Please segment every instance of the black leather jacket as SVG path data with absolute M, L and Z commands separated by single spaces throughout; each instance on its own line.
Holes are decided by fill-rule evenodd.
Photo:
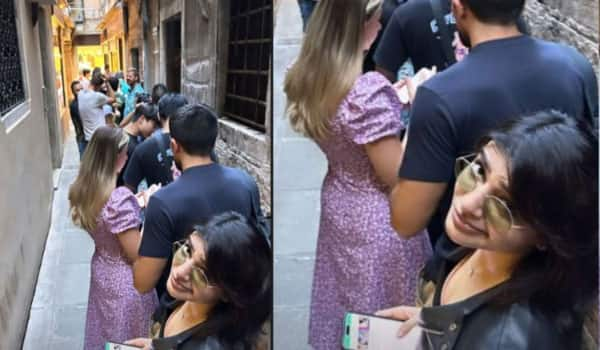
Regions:
M 421 312 L 421 325 L 423 329 L 423 349 L 458 350 L 500 349 L 521 350 L 581 350 L 582 334 L 582 322 L 566 331 L 560 332 L 551 319 L 532 308 L 527 301 L 516 303 L 506 306 L 497 306 L 491 302 L 498 295 L 507 289 L 504 283 L 457 303 L 440 305 L 440 295 L 443 284 L 448 274 L 457 262 L 472 251 L 460 247 L 453 255 L 452 261 L 446 261 L 439 266 L 437 277 L 432 280 L 428 280 L 422 276 L 419 288 L 419 298 L 424 306 Z M 431 291 L 435 292 L 431 301 Z M 425 301 L 429 295 L 430 302 Z
M 153 318 L 156 323 L 152 328 L 152 332 L 156 336 L 153 340 L 152 345 L 154 350 L 251 350 L 253 347 L 241 342 L 232 343 L 223 341 L 216 336 L 200 337 L 195 336 L 195 333 L 204 325 L 200 324 L 176 335 L 169 337 L 164 337 L 164 326 L 169 316 L 182 302 L 180 301 L 167 301 L 163 298 L 158 309 L 154 313 Z

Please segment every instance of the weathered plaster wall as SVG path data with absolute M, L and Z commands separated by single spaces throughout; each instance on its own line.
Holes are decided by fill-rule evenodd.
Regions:
M 41 78 L 42 74 L 42 67 L 38 29 L 39 23 L 33 26 L 30 2 L 14 1 L 17 5 L 18 21 L 17 29 L 22 43 L 21 49 L 24 62 L 22 66 L 26 71 L 26 80 L 29 104 L 24 105 L 24 111 L 19 111 L 15 114 L 16 122 L 7 122 L 5 117 L 0 124 L 0 169 L 0 258 L 0 349 L 20 349 L 26 325 L 50 220 L 52 195 L 53 191 L 51 157 L 49 143 L 48 124 L 44 116 Z

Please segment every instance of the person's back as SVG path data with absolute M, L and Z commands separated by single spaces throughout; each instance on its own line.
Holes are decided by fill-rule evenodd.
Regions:
M 175 112 L 179 108 L 187 104 L 187 100 L 183 95 L 171 93 L 168 93 L 159 100 L 158 107 L 158 112 L 162 126 L 162 129 L 157 129 L 155 133 L 138 145 L 133 153 L 123 177 L 125 184 L 135 192 L 141 181 L 145 179 L 148 185 L 159 184 L 166 185 L 173 181 L 172 167 L 173 159 L 173 153 L 170 146 L 170 141 L 171 137 L 169 127 L 169 119 Z
M 253 199 L 259 198 L 258 188 L 254 180 L 242 170 L 225 167 L 214 163 L 210 156 L 214 148 L 218 133 L 218 115 L 207 105 L 185 105 L 176 110 L 169 119 L 169 127 L 172 139 L 171 146 L 174 162 L 183 173 L 177 180 L 164 187 L 150 198 L 145 214 L 144 233 L 139 249 L 140 258 L 135 262 L 134 271 L 136 288 L 141 291 L 146 291 L 156 287 L 159 297 L 164 294 L 170 266 L 169 262 L 172 256 L 172 244 L 190 234 L 193 225 L 204 223 L 210 216 L 232 210 L 238 212 L 250 220 L 261 210 L 253 207 Z M 172 97 L 168 94 L 161 98 L 161 102 Z M 133 154 L 139 153 L 140 145 Z
M 83 126 L 84 133 L 86 142 L 90 140 L 94 132 L 97 128 L 106 124 L 105 115 L 103 110 L 103 106 L 114 101 L 114 99 L 110 98 L 103 94 L 97 91 L 104 85 L 104 81 L 102 77 L 97 76 L 92 79 L 90 89 L 84 89 L 77 95 L 78 105 L 80 116 Z
M 445 69 L 448 64 L 444 55 L 439 37 L 439 32 L 434 17 L 433 11 L 429 0 L 411 0 L 399 5 L 393 13 L 374 54 L 374 61 L 379 70 L 389 77 L 395 76 L 398 70 L 406 60 L 410 59 L 416 72 L 422 68 L 430 68 L 435 65 L 438 71 Z M 448 26 L 448 33 L 454 40 L 455 22 L 450 7 L 450 0 L 440 1 L 444 18 Z M 453 44 L 455 51 L 460 48 Z
M 151 197 L 152 204 L 145 213 L 146 217 L 158 217 L 166 219 L 159 222 L 155 220 L 147 220 L 144 229 L 145 235 L 155 235 L 154 239 L 167 239 L 172 242 L 178 241 L 185 238 L 192 231 L 194 225 L 205 222 L 214 215 L 228 211 L 235 211 L 250 219 L 253 214 L 252 204 L 253 192 L 258 190 L 253 178 L 242 170 L 223 166 L 216 163 L 187 168 L 176 181 L 163 188 Z M 143 239 L 140 248 L 141 255 L 160 256 L 163 250 L 160 246 L 155 245 L 155 240 Z M 163 273 L 156 289 L 161 296 L 170 271 L 170 264 L 168 264 Z M 164 223 L 168 223 L 166 228 Z
M 585 68 L 575 64 L 574 56 L 582 57 L 574 49 L 559 44 L 547 42 L 523 35 L 484 42 L 474 47 L 466 58 L 423 84 L 418 90 L 413 106 L 407 147 L 399 174 L 402 178 L 434 183 L 449 182 L 444 195 L 429 223 L 428 230 L 433 239 L 441 237 L 436 244 L 436 255 L 443 257 L 456 247 L 444 234 L 444 221 L 451 203 L 454 158 L 471 153 L 477 139 L 491 129 L 516 116 L 551 108 L 573 116 L 582 117 L 586 111 L 586 101 L 584 80 L 592 71 L 589 62 Z

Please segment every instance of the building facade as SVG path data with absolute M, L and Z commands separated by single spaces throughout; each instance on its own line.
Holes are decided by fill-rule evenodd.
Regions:
M 244 168 L 257 180 L 260 189 L 263 208 L 269 214 L 271 210 L 271 163 L 271 100 L 270 85 L 273 5 L 271 0 L 243 1 L 221 0 L 147 0 L 142 2 L 140 8 L 144 46 L 142 54 L 145 70 L 143 76 L 146 88 L 150 89 L 155 83 L 165 83 L 170 91 L 182 92 L 191 102 L 208 104 L 220 113 L 220 134 L 216 148 L 221 162 L 228 165 Z
M 56 73 L 53 62 L 53 47 L 51 17 L 52 8 L 48 5 L 56 2 L 46 0 L 43 5 L 35 1 L 6 0 L 3 4 L 3 9 L 0 13 L 1 49 L 4 54 L 0 75 L 0 159 L 4 166 L 0 167 L 0 238 L 3 242 L 0 246 L 0 343 L 0 349 L 20 349 L 26 325 L 45 242 L 49 227 L 53 194 L 53 169 L 61 165 L 54 160 L 62 157 L 60 124 L 56 107 L 52 105 L 52 98 L 56 101 Z

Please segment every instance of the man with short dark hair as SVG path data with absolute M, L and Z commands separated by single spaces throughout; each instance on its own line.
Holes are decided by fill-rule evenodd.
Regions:
M 168 93 L 159 100 L 158 107 L 158 113 L 161 123 L 161 128 L 153 136 L 148 138 L 138 146 L 132 155 L 124 174 L 124 182 L 132 191 L 136 192 L 141 181 L 145 179 L 149 185 L 156 184 L 166 185 L 173 181 L 172 168 L 173 153 L 170 147 L 170 137 L 169 119 L 175 112 L 179 108 L 185 105 L 188 101 L 183 95 L 174 93 Z
M 103 108 L 105 105 L 114 103 L 114 93 L 110 85 L 106 84 L 102 76 L 98 75 L 93 77 L 90 83 L 90 89 L 84 89 L 80 91 L 77 98 L 78 100 L 78 107 L 83 127 L 85 143 L 89 142 L 95 130 L 99 127 L 107 124 L 106 114 Z M 107 95 L 100 92 L 104 86 L 107 90 Z
M 85 140 L 82 122 L 79 112 L 78 101 L 77 97 L 79 92 L 83 89 L 82 84 L 76 80 L 71 83 L 71 91 L 74 97 L 69 106 L 70 115 L 76 135 L 76 139 L 80 156 L 80 160 L 83 154 L 85 147 Z
M 435 258 L 427 265 L 426 274 L 436 270 L 444 261 L 452 259 L 456 246 L 446 235 L 444 225 L 446 217 L 452 209 L 451 201 L 455 179 L 454 174 L 455 159 L 474 152 L 476 142 L 486 133 L 514 117 L 542 110 L 554 109 L 575 117 L 591 121 L 598 111 L 598 94 L 596 78 L 590 63 L 572 47 L 540 40 L 521 34 L 516 23 L 524 7 L 524 0 L 452 0 L 452 8 L 462 42 L 471 49 L 465 59 L 433 77 L 418 88 L 411 112 L 406 144 L 397 182 L 390 196 L 391 204 L 392 225 L 402 237 L 408 238 L 426 228 L 435 241 Z
M 254 218 L 253 198 L 258 198 L 258 188 L 254 179 L 245 172 L 239 169 L 226 167 L 213 162 L 210 155 L 214 147 L 218 133 L 218 123 L 216 114 L 209 106 L 196 104 L 182 107 L 170 117 L 171 146 L 177 166 L 182 172 L 178 180 L 161 189 L 150 198 L 146 211 L 146 219 L 139 251 L 139 257 L 134 264 L 134 285 L 139 292 L 144 293 L 156 287 L 159 296 L 168 295 L 165 288 L 170 269 L 173 243 L 184 238 L 193 231 L 193 225 L 204 223 L 214 215 L 229 211 L 235 211 L 250 219 Z

